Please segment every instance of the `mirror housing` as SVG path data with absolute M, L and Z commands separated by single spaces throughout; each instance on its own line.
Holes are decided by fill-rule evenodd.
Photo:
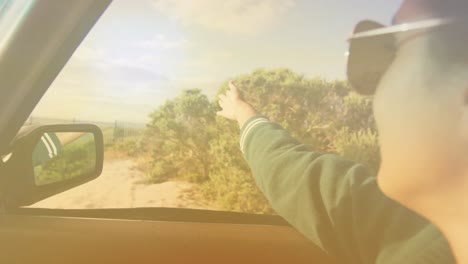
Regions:
M 101 129 L 95 125 L 87 124 L 66 124 L 62 125 L 54 125 L 32 126 L 23 127 L 13 142 L 10 153 L 4 163 L 0 176 L 0 194 L 2 194 L 2 201 L 7 208 L 32 205 L 32 204 L 90 181 L 98 177 L 102 173 L 104 153 L 103 136 Z M 51 133 L 83 133 L 92 134 L 94 138 L 95 164 L 94 168 L 82 173 L 75 173 L 73 178 L 64 176 L 62 179 L 39 184 L 33 162 L 33 154 L 45 135 Z M 50 158 L 54 158 L 51 154 Z

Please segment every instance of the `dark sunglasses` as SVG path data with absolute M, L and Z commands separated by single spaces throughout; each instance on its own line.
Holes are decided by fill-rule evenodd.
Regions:
M 382 77 L 394 60 L 399 44 L 396 37 L 398 33 L 433 28 L 452 23 L 451 19 L 432 19 L 423 21 L 401 24 L 388 27 L 376 22 L 368 20 L 360 22 L 355 27 L 353 35 L 349 39 L 349 49 L 347 53 L 348 58 L 347 69 L 348 80 L 352 87 L 359 93 L 363 95 L 373 95 Z

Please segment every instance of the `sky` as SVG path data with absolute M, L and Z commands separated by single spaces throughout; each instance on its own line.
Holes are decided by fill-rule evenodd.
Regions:
M 32 116 L 111 122 L 116 120 L 125 122 L 144 123 L 148 121 L 148 115 L 167 100 L 176 97 L 185 89 L 199 88 L 212 99 L 223 82 L 236 76 L 249 73 L 259 68 L 269 69 L 288 68 L 309 77 L 317 77 L 330 80 L 345 79 L 346 52 L 347 46 L 346 40 L 357 22 L 364 19 L 371 19 L 388 24 L 402 0 L 329 0 L 325 1 L 301 0 L 114 0 L 76 51 L 33 112 Z

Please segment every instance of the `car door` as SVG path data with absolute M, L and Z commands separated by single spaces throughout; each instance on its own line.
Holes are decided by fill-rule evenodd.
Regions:
M 138 210 L 124 210 L 120 212 L 92 212 L 34 211 L 34 209 L 27 209 L 22 211 L 12 212 L 7 216 L 2 217 L 0 227 L 2 251 L 1 257 L 2 263 L 167 263 L 332 263 L 329 257 L 289 226 L 276 217 L 268 218 L 256 218 L 251 215 L 231 214 L 203 211 L 195 211 L 187 209 L 160 210 L 156 209 L 152 212 L 138 212 Z
M 332 259 L 302 236 L 279 217 L 204 210 L 158 208 L 82 209 L 0 208 L 0 263 L 329 263 Z M 8 28 L 4 29 L 5 35 L 0 47 L 0 81 L 2 85 L 0 99 L 0 149 L 4 155 L 9 151 L 10 142 L 85 36 L 111 2 L 106 0 L 83 0 L 77 1 L 37 0 L 33 1 L 23 1 L 23 5 L 16 6 L 18 2 L 4 1 L 4 11 L 8 13 L 8 4 L 13 8 L 13 20 Z

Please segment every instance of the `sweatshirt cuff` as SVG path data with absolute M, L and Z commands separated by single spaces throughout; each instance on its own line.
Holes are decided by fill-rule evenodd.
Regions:
M 243 126 L 241 130 L 240 145 L 241 152 L 244 153 L 246 140 L 249 135 L 253 130 L 253 128 L 262 123 L 270 122 L 268 118 L 266 116 L 260 115 L 255 115 L 247 120 Z

